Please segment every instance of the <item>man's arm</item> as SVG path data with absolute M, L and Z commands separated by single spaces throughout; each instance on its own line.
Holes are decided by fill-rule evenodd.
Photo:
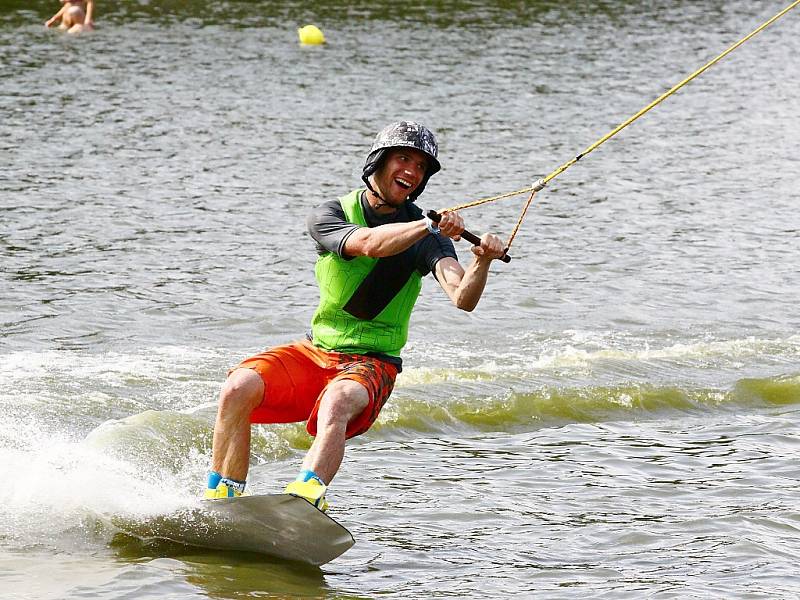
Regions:
M 345 253 L 349 256 L 366 256 L 376 258 L 396 255 L 411 247 L 414 243 L 424 238 L 429 232 L 424 219 L 405 223 L 392 223 L 375 227 L 362 227 L 353 232 L 347 239 L 344 247 Z M 452 238 L 457 240 L 464 229 L 463 219 L 456 212 L 442 213 L 442 219 L 438 225 L 442 235 Z
M 85 14 L 84 25 L 90 27 L 88 28 L 93 28 L 94 25 L 93 18 L 94 0 L 86 0 L 86 10 Z
M 423 238 L 429 233 L 424 220 L 419 220 L 406 223 L 394 223 L 382 225 L 375 227 L 362 227 L 353 232 L 346 240 L 344 250 L 347 255 L 352 257 L 359 256 L 364 256 L 376 258 L 391 256 L 401 253 Z
M 57 21 L 61 18 L 66 9 L 65 7 L 62 7 L 58 12 L 45 23 L 45 27 L 50 27 Z
M 466 271 L 456 259 L 447 256 L 436 263 L 436 277 L 441 287 L 450 298 L 454 305 L 463 310 L 470 312 L 476 307 L 483 293 L 488 276 L 489 268 L 492 260 L 500 258 L 504 255 L 504 245 L 498 236 L 490 234 L 484 234 L 481 239 L 481 245 L 471 248 L 474 255 L 473 261 Z

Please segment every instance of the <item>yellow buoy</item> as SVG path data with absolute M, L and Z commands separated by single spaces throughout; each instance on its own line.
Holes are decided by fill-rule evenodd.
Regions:
M 325 38 L 322 31 L 314 25 L 307 25 L 298 29 L 299 40 L 302 45 L 319 45 L 325 43 Z

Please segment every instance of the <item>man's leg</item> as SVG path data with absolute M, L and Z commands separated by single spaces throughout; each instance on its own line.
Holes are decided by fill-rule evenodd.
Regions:
M 369 404 L 369 394 L 366 388 L 355 380 L 344 379 L 331 382 L 320 399 L 316 417 L 316 434 L 315 439 L 303 462 L 303 468 L 295 481 L 286 486 L 284 492 L 304 498 L 318 508 L 324 511 L 329 507 L 324 493 L 340 467 L 344 454 L 348 423 L 360 415 Z
M 225 479 L 243 483 L 246 479 L 249 466 L 251 430 L 250 416 L 253 410 L 263 401 L 265 385 L 260 375 L 254 370 L 246 368 L 238 368 L 231 373 L 220 393 L 218 411 L 214 429 L 212 453 L 212 475 L 217 474 Z
M 329 485 L 340 467 L 344 455 L 347 424 L 366 408 L 369 402 L 369 395 L 364 386 L 354 380 L 344 379 L 334 382 L 327 388 L 321 399 L 317 417 L 317 431 L 315 439 L 303 462 L 303 468 L 316 473 L 325 483 Z

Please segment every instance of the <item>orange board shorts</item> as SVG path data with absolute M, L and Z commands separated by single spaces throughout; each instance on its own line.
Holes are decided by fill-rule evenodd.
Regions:
M 261 403 L 250 415 L 250 423 L 282 423 L 307 421 L 307 430 L 312 436 L 316 435 L 317 415 L 321 398 L 330 383 L 346 379 L 356 381 L 366 388 L 369 396 L 369 402 L 366 408 L 348 423 L 345 437 L 350 438 L 366 432 L 375 421 L 393 389 L 398 367 L 389 362 L 372 356 L 325 351 L 305 340 L 275 347 L 246 359 L 228 373 L 239 368 L 249 368 L 259 373 L 265 385 L 265 393 Z

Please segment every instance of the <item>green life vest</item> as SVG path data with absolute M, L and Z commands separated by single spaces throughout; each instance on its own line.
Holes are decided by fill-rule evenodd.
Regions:
M 327 350 L 358 354 L 377 353 L 398 356 L 407 340 L 410 315 L 421 290 L 422 278 L 414 263 L 414 253 L 409 250 L 396 256 L 381 258 L 361 256 L 347 260 L 330 251 L 321 255 L 315 264 L 315 273 L 320 291 L 320 302 L 312 320 L 313 344 Z M 367 227 L 360 199 L 364 190 L 358 189 L 339 199 L 348 222 Z

